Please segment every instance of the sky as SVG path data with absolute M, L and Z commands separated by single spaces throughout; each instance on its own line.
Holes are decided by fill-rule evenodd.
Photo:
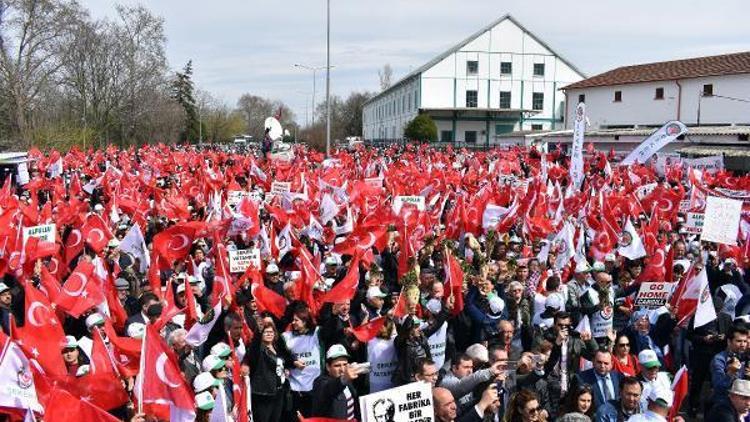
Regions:
M 346 97 L 351 91 L 379 91 L 378 70 L 388 63 L 393 67 L 395 81 L 501 16 L 509 12 L 528 29 L 589 76 L 623 65 L 642 63 L 750 50 L 750 27 L 747 23 L 750 7 L 749 0 L 582 0 L 570 1 L 536 0 L 331 0 L 331 89 L 330 93 Z M 304 124 L 312 104 L 313 72 L 294 67 L 294 63 L 326 67 L 326 0 L 79 0 L 95 18 L 115 17 L 115 4 L 142 4 L 164 19 L 169 63 L 173 69 L 181 69 L 189 59 L 193 59 L 194 81 L 197 86 L 233 106 L 242 94 L 247 93 L 284 101 L 296 112 L 298 122 Z M 325 74 L 321 70 L 316 77 L 316 102 L 323 101 L 325 93 Z

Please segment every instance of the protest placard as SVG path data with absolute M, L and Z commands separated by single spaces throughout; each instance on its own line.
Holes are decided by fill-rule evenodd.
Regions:
M 46 225 L 41 225 L 23 228 L 23 243 L 25 244 L 29 237 L 36 237 L 48 242 L 54 243 L 56 239 L 56 224 L 44 224 Z
M 256 248 L 252 249 L 247 249 L 232 251 L 228 251 L 229 259 L 230 273 L 244 273 L 250 265 L 253 265 L 260 270 L 260 251 Z
M 393 201 L 393 209 L 396 214 L 400 213 L 401 208 L 405 204 L 410 204 L 416 207 L 420 211 L 425 211 L 425 198 L 421 196 L 396 196 Z
M 376 178 L 365 178 L 364 181 L 366 184 L 370 186 L 378 189 L 383 187 L 383 179 L 379 177 L 374 177 Z
M 233 209 L 241 202 L 243 198 L 251 198 L 250 192 L 240 191 L 227 191 L 227 205 Z
M 686 215 L 686 220 L 684 226 L 687 233 L 692 234 L 701 234 L 703 229 L 704 219 L 705 213 L 688 212 Z
M 658 308 L 664 305 L 668 300 L 674 285 L 674 283 L 660 282 L 642 282 L 634 302 L 634 305 L 654 309 Z
M 740 215 L 743 203 L 737 200 L 712 196 L 706 197 L 706 206 L 702 232 L 701 233 L 701 240 L 732 245 L 736 245 L 740 219 Z
M 274 195 L 279 195 L 285 193 L 287 193 L 291 191 L 291 182 L 283 182 L 273 181 L 271 187 L 271 193 Z
M 406 385 L 381 391 L 360 397 L 360 405 L 362 422 L 415 422 L 419 421 L 430 422 L 434 421 L 434 412 L 431 385 L 425 382 L 416 382 Z

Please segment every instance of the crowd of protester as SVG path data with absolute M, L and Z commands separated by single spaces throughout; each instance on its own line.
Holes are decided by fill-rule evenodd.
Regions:
M 151 146 L 135 149 L 42 154 L 32 150 L 28 180 L 21 184 L 8 177 L 0 194 L 1 244 L 0 320 L 4 342 L 16 342 L 31 363 L 40 408 L 33 412 L 37 420 L 52 420 L 60 408 L 52 398 L 64 392 L 121 420 L 169 420 L 170 410 L 143 397 L 153 379 L 142 377 L 146 340 L 160 342 L 180 372 L 172 375 L 157 359 L 157 383 L 187 386 L 197 421 L 208 421 L 221 408 L 222 420 L 293 421 L 317 417 L 361 421 L 360 396 L 419 381 L 431 384 L 436 421 L 595 421 L 600 422 L 693 420 L 699 415 L 712 422 L 746 420 L 750 406 L 748 253 L 744 217 L 737 247 L 705 242 L 685 227 L 687 211 L 701 211 L 707 194 L 750 185 L 744 177 L 674 168 L 656 170 L 652 164 L 618 167 L 612 155 L 596 152 L 587 155 L 585 184 L 577 189 L 568 183 L 568 158 L 557 150 L 546 154 L 530 148 L 473 152 L 414 147 L 339 151 L 330 158 L 299 148 L 293 162 L 277 162 L 247 154 L 188 147 Z M 699 274 L 706 274 L 715 316 L 695 328 L 697 305 L 687 300 Z M 642 282 L 670 282 L 676 295 L 656 307 L 637 306 L 634 300 Z M 55 223 L 55 242 L 29 241 L 23 229 Z M 259 259 L 240 272 L 230 272 L 230 255 L 256 249 Z M 6 403 L 0 410 L 10 421 L 29 417 Z M 424 197 L 420 205 L 396 201 L 398 196 Z M 289 191 L 277 191 L 274 182 L 288 182 Z M 633 241 L 645 251 L 632 257 Z M 228 198 L 237 191 L 245 193 L 234 203 Z M 678 381 L 684 375 L 689 381 L 689 392 Z

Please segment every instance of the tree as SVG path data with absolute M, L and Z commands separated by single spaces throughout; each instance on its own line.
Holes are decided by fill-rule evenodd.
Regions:
M 0 4 L 0 74 L 2 78 L 2 101 L 7 102 L 7 114 L 12 134 L 28 141 L 29 137 L 30 121 L 35 110 L 44 103 L 40 100 L 42 93 L 55 83 L 55 76 L 62 63 L 61 58 L 65 40 L 70 36 L 71 28 L 86 15 L 76 2 L 65 0 L 6 0 Z
M 266 118 L 274 116 L 279 116 L 282 127 L 287 128 L 296 125 L 295 120 L 295 116 L 289 107 L 279 100 L 270 100 L 259 96 L 248 94 L 244 94 L 239 99 L 237 105 L 237 111 L 244 117 L 247 127 L 247 133 L 252 136 L 258 141 L 264 140 L 264 123 Z
M 420 114 L 410 121 L 404 129 L 404 137 L 412 141 L 421 141 L 419 142 L 428 141 L 433 142 L 437 140 L 437 126 L 431 117 L 426 114 Z
M 194 85 L 192 79 L 192 60 L 189 60 L 182 72 L 175 72 L 175 77 L 172 83 L 172 98 L 183 108 L 185 115 L 185 127 L 181 135 L 181 141 L 193 142 L 199 140 L 200 132 L 199 121 L 194 94 Z
M 390 64 L 385 64 L 382 69 L 379 70 L 378 73 L 381 91 L 384 91 L 390 87 L 392 83 L 393 70 Z

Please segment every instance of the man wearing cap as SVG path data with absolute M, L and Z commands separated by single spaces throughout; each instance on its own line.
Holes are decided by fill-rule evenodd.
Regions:
M 279 268 L 275 262 L 270 262 L 266 267 L 264 282 L 265 287 L 269 288 L 278 294 L 282 296 L 284 295 L 284 284 L 280 277 Z
M 362 318 L 361 324 L 367 320 L 371 320 L 384 314 L 384 299 L 388 295 L 382 291 L 380 287 L 372 286 L 367 289 L 365 302 L 362 306 L 363 310 L 363 314 L 366 314 L 366 318 Z
M 643 386 L 643 392 L 641 401 L 642 409 L 646 408 L 648 403 L 646 399 L 649 395 L 652 389 L 661 387 L 662 388 L 671 389 L 671 381 L 668 373 L 660 371 L 661 364 L 657 355 L 653 350 L 645 349 L 638 354 L 638 360 L 641 367 L 639 378 Z
M 10 320 L 12 316 L 11 305 L 13 297 L 9 286 L 2 282 L 0 282 L 0 324 L 4 333 L 9 336 L 10 332 Z
M 326 353 L 326 372 L 320 375 L 313 383 L 313 397 L 312 416 L 326 417 L 347 420 L 360 420 L 357 392 L 352 383 L 359 375 L 356 367 L 349 364 L 349 355 L 345 347 L 339 344 L 333 344 Z
M 569 282 L 567 285 L 568 289 L 568 295 L 565 308 L 569 312 L 573 318 L 573 322 L 577 324 L 581 318 L 581 296 L 583 296 L 590 287 L 590 275 L 589 277 L 590 267 L 585 261 L 578 264 L 575 269 L 573 282 Z
M 114 283 L 116 290 L 118 299 L 122 305 L 128 317 L 135 315 L 139 312 L 139 308 L 138 301 L 134 297 L 130 295 L 130 285 L 129 281 L 124 278 L 118 277 L 120 278 L 115 279 Z
M 729 402 L 716 403 L 706 415 L 705 420 L 713 422 L 739 422 L 745 420 L 750 412 L 750 381 L 737 379 L 733 383 L 729 391 Z
M 81 356 L 76 339 L 72 336 L 66 336 L 63 343 L 61 350 L 62 357 L 69 375 L 75 376 L 78 371 L 79 367 L 87 363 L 87 361 Z
M 629 418 L 627 422 L 666 422 L 671 408 L 673 404 L 674 396 L 671 389 L 660 386 L 653 388 L 647 397 L 648 404 L 647 409 L 644 413 L 635 415 Z M 672 422 L 675 422 L 679 419 L 683 419 L 680 417 L 675 417 Z

